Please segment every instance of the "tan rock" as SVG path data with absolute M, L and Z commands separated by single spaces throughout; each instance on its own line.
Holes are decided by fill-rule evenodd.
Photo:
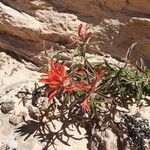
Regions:
M 92 53 L 99 51 L 104 51 L 111 54 L 112 56 L 120 58 L 125 57 L 128 47 L 135 42 L 139 42 L 133 55 L 137 54 L 135 58 L 143 57 L 142 58 L 149 62 L 150 55 L 149 52 L 149 23 L 150 5 L 149 0 L 115 0 L 117 1 L 109 0 L 80 0 L 76 1 L 72 0 L 53 0 L 49 1 L 41 0 L 32 0 L 34 1 L 27 0 L 17 1 L 9 0 L 2 0 L 0 3 L 0 48 L 4 51 L 10 51 L 31 61 L 37 64 L 41 64 L 45 60 L 45 56 L 43 52 L 52 48 L 52 45 L 54 50 L 62 50 L 62 45 L 65 49 L 70 42 L 71 42 L 70 35 L 74 33 L 75 29 L 79 24 L 84 23 L 93 24 L 93 30 L 98 36 L 98 40 L 101 41 L 97 48 L 93 48 L 88 51 Z
M 118 138 L 112 131 L 110 128 L 105 129 L 107 130 L 101 131 L 93 131 L 92 136 L 89 147 L 89 149 L 94 150 L 100 150 L 98 149 L 107 150 L 118 150 L 117 140 Z
M 1 112 L 5 114 L 9 113 L 10 111 L 14 109 L 14 106 L 15 108 L 14 102 L 10 101 L 11 102 L 4 102 L 1 107 Z
M 9 119 L 9 123 L 15 126 L 19 125 L 22 121 L 23 123 L 23 118 L 20 116 L 12 115 Z
M 150 4 L 149 0 L 127 0 L 127 10 L 132 11 L 136 13 L 137 11 L 137 13 L 150 14 Z
M 51 48 L 52 45 L 51 42 L 58 42 L 64 41 L 61 43 L 67 43 L 69 39 L 68 37 L 68 33 L 66 33 L 67 29 L 61 22 L 68 23 L 75 18 L 76 21 L 76 18 L 74 15 L 68 15 L 68 17 L 65 17 L 65 14 L 60 15 L 52 10 L 47 11 L 45 10 L 40 10 L 36 12 L 37 16 L 40 16 L 37 18 L 32 16 L 26 13 L 22 12 L 19 11 L 8 6 L 7 6 L 0 2 L 0 33 L 1 31 L 0 38 L 0 48 L 6 51 L 12 51 L 26 58 L 35 62 L 38 60 L 33 56 L 37 56 L 40 52 Z M 76 26 L 75 20 L 72 24 Z M 50 17 L 46 14 L 51 14 Z M 49 20 L 47 24 L 46 20 Z M 70 24 L 69 28 L 72 28 Z M 55 18 L 58 17 L 58 19 Z
M 150 19 L 143 18 L 139 18 L 136 17 L 132 18 L 131 18 L 124 27 L 121 28 L 120 35 L 120 41 L 121 45 L 127 49 L 130 45 L 136 42 L 137 43 L 133 51 L 134 58 L 141 57 L 145 59 L 145 60 L 149 60 L 150 56 L 150 38 L 149 40 L 150 34 Z

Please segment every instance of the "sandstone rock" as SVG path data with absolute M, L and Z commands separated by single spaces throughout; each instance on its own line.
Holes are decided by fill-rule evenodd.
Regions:
M 1 109 L 2 113 L 7 114 L 9 112 L 14 109 L 15 105 L 14 106 L 14 102 L 4 102 L 1 107 Z
M 10 0 L 2 0 L 0 3 L 0 47 L 3 51 L 7 51 L 12 52 L 29 60 L 37 64 L 42 64 L 45 60 L 46 56 L 44 55 L 43 51 L 51 49 L 53 45 L 53 50 L 62 50 L 62 45 L 65 49 L 70 42 L 71 42 L 70 35 L 74 33 L 75 28 L 81 23 L 85 23 L 92 24 L 95 32 L 99 37 L 101 44 L 98 45 L 98 49 L 94 48 L 89 51 L 91 52 L 100 51 L 104 51 L 114 56 L 119 58 L 125 57 L 126 52 L 128 47 L 134 42 L 138 42 L 139 44 L 136 49 L 136 58 L 142 57 L 149 62 L 150 55 L 149 52 L 149 33 L 145 33 L 149 27 L 149 21 L 148 16 L 150 13 L 150 5 L 149 0 L 116 0 L 115 2 L 111 0 L 91 0 L 79 0 L 74 2 L 73 0 L 54 0 L 50 1 L 40 0 L 35 0 L 31 1 L 27 0 L 20 1 L 18 0 L 14 1 Z
M 25 97 L 22 98 L 23 106 L 27 107 L 28 109 L 28 106 L 32 105 L 31 104 L 31 100 L 28 99 L 26 95 Z
M 150 19 L 143 18 L 139 18 L 136 17 L 132 18 L 131 18 L 124 27 L 121 28 L 120 33 L 120 44 L 122 45 L 122 49 L 124 46 L 126 49 L 131 45 L 134 43 L 137 43 L 132 52 L 134 59 L 139 57 L 143 58 L 147 61 L 149 60 L 150 56 L 150 38 L 149 40 L 150 34 Z
M 150 14 L 150 9 L 149 11 L 150 5 L 149 0 L 142 0 L 144 1 L 136 0 L 118 0 L 114 1 L 110 0 L 105 0 L 102 2 L 100 1 L 102 0 L 99 0 L 99 2 L 103 3 L 103 5 L 111 10 L 116 11 L 117 11 L 129 14 L 133 14 L 137 13 L 138 15 L 139 13 L 143 14 L 141 13 L 146 14 Z
M 23 56 L 29 60 L 33 60 L 35 63 L 37 59 L 32 57 L 37 56 L 41 51 L 48 49 L 50 49 L 53 44 L 50 43 L 53 42 L 58 42 L 64 41 L 61 43 L 65 43 L 68 42 L 68 35 L 66 32 L 67 28 L 62 25 L 63 19 L 64 21 L 67 19 L 68 21 L 74 19 L 74 17 L 76 21 L 76 17 L 74 15 L 70 15 L 66 18 L 64 14 L 60 15 L 52 10 L 47 11 L 41 10 L 37 11 L 38 19 L 34 16 L 32 16 L 26 13 L 21 12 L 3 4 L 3 3 L 0 2 L 0 33 L 1 31 L 0 40 L 0 47 L 5 50 L 11 51 L 12 48 L 14 53 L 16 53 L 22 56 Z M 54 18 L 56 17 L 60 17 L 59 22 Z M 50 22 L 46 23 L 45 19 L 48 19 L 49 21 Z M 51 14 L 51 18 L 46 14 Z M 71 24 L 74 24 L 75 27 L 75 21 Z M 44 20 L 41 19 L 44 18 Z
M 20 118 L 25 118 L 27 115 L 28 114 L 24 111 L 20 112 L 17 116 L 22 117 Z
M 61 9 L 62 6 L 65 9 L 63 10 L 68 10 L 68 9 L 72 11 L 76 12 L 80 14 L 83 14 L 87 16 L 92 16 L 96 18 L 105 17 L 114 17 L 114 14 L 118 11 L 126 13 L 132 12 L 139 13 L 150 14 L 150 10 L 149 9 L 150 5 L 149 0 L 139 1 L 141 0 L 116 0 L 115 2 L 111 0 L 95 0 L 93 4 L 93 1 L 91 0 L 87 0 L 89 1 L 83 0 L 79 0 L 75 2 L 72 0 L 52 0 L 52 3 L 56 5 L 53 6 L 56 6 Z M 85 11 L 89 9 L 89 5 L 90 6 L 90 10 L 89 11 Z
M 150 6 L 149 0 L 141 0 L 143 1 L 139 0 L 127 0 L 126 3 L 127 3 L 126 10 L 128 10 L 138 14 L 139 13 L 141 13 L 149 15 L 150 13 L 150 8 L 149 10 Z
M 90 142 L 89 149 L 92 150 L 100 150 L 98 149 L 107 150 L 118 150 L 117 139 L 118 139 L 116 135 L 112 132 L 110 128 L 109 128 L 104 131 L 99 131 L 93 130 Z
M 24 121 L 22 117 L 18 115 L 16 116 L 17 115 L 12 115 L 9 119 L 9 123 L 15 126 L 19 125 L 20 123 Z
M 48 109 L 49 105 L 49 103 L 47 99 L 45 98 L 42 99 L 41 97 L 42 101 L 40 105 L 39 104 L 39 109 L 42 111 L 46 111 Z

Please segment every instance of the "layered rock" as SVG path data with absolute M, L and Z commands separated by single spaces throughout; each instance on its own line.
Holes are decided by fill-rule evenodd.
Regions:
M 121 28 L 120 35 L 120 42 L 122 45 L 122 47 L 126 48 L 130 46 L 133 43 L 137 43 L 137 44 L 133 50 L 134 56 L 134 58 L 138 58 L 139 57 L 144 58 L 147 63 L 150 57 L 150 19 L 143 18 L 139 18 L 135 17 L 131 19 L 130 19 L 122 29 Z
M 73 34 L 75 29 L 79 24 L 84 23 L 92 24 L 94 32 L 98 35 L 101 42 L 98 46 L 97 51 L 104 51 L 111 54 L 116 57 L 125 57 L 126 52 L 129 46 L 136 42 L 138 43 L 135 47 L 133 51 L 133 55 L 136 54 L 136 58 L 143 57 L 147 62 L 150 57 L 150 51 L 149 47 L 150 43 L 149 39 L 150 35 L 149 31 L 150 23 L 149 14 L 150 16 L 150 5 L 149 0 L 119 0 L 115 1 L 109 0 L 80 0 L 76 1 L 72 0 L 53 0 L 49 1 L 41 0 L 31 0 L 33 1 L 25 0 L 21 1 L 17 0 L 16 1 L 8 0 L 2 0 L 0 3 L 0 48 L 4 51 L 10 51 L 20 55 L 36 63 L 39 58 L 43 60 L 44 56 L 43 51 L 47 50 L 52 48 L 57 50 L 61 50 L 63 45 L 64 48 L 71 42 L 70 35 Z M 92 52 L 94 53 L 94 49 Z

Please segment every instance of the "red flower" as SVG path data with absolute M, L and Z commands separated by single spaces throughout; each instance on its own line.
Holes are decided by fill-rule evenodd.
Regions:
M 81 102 L 81 107 L 83 112 L 89 112 L 90 110 L 89 100 L 89 96 L 88 95 L 82 103 Z
M 54 62 L 49 60 L 49 64 L 51 68 L 51 70 L 46 74 L 42 76 L 44 78 L 39 81 L 47 84 L 49 84 L 50 88 L 46 90 L 46 92 L 51 93 L 49 97 L 49 100 L 53 99 L 56 94 L 57 94 L 59 90 L 65 87 L 65 85 L 69 78 L 68 77 L 65 71 L 65 65 L 59 65 L 55 63 Z
M 49 64 L 51 68 L 49 72 L 48 73 L 43 75 L 43 79 L 42 79 L 39 81 L 49 85 L 49 87 L 45 92 L 49 93 L 49 101 L 53 99 L 60 91 L 64 91 L 68 92 L 79 89 L 82 90 L 88 91 L 88 95 L 86 97 L 82 104 L 81 102 L 82 111 L 85 112 L 89 112 L 90 110 L 89 99 L 91 95 L 95 90 L 97 86 L 97 82 L 104 76 L 105 72 L 106 71 L 102 70 L 96 73 L 96 75 L 92 85 L 89 85 L 84 83 L 72 82 L 69 80 L 69 76 L 67 74 L 65 70 L 65 65 L 61 65 L 57 64 L 52 61 L 49 61 Z
M 105 73 L 105 71 L 104 70 L 100 70 L 100 71 L 96 73 L 96 77 L 95 80 L 96 82 L 100 80 L 101 80 Z
M 81 102 L 81 107 L 83 112 L 89 112 L 90 110 L 89 100 L 90 96 L 92 93 L 93 92 L 95 91 L 97 85 L 96 85 L 99 80 L 101 80 L 105 73 L 105 72 L 106 71 L 102 70 L 98 72 L 97 71 L 95 79 L 93 83 L 93 85 L 90 90 L 88 94 L 83 102 L 82 104 Z
M 92 33 L 90 32 L 88 32 L 89 27 L 86 23 L 86 25 L 80 24 L 78 27 L 78 37 L 82 38 L 83 39 L 89 35 L 90 34 Z
M 65 69 L 65 65 L 59 65 L 53 62 L 54 61 L 49 61 L 49 64 L 51 69 L 48 73 L 43 75 L 43 77 L 44 78 L 39 81 L 49 85 L 49 88 L 44 92 L 50 93 L 49 98 L 49 100 L 51 100 L 56 96 L 58 92 L 63 90 L 64 91 L 68 92 L 79 89 L 82 90 L 87 90 L 85 91 L 89 90 L 88 91 L 93 87 L 91 85 L 80 83 L 71 83 L 69 79 L 69 77 L 66 72 Z
M 90 32 L 88 32 L 89 28 L 90 27 L 86 24 L 81 24 L 78 26 L 77 35 L 78 36 L 75 36 L 72 44 L 70 45 L 73 45 L 79 42 L 80 41 L 85 41 L 93 34 Z

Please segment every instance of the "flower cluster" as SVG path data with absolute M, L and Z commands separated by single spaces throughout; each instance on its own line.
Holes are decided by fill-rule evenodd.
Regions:
M 65 89 L 65 84 L 67 83 L 68 79 L 68 77 L 65 71 L 65 67 L 64 65 L 60 65 L 56 64 L 50 60 L 48 62 L 50 68 L 51 68 L 49 72 L 46 74 L 42 75 L 42 79 L 39 81 L 49 85 L 49 89 L 46 90 L 47 93 L 50 93 L 49 100 L 49 101 L 52 100 L 59 91 L 61 89 Z
M 51 60 L 49 60 L 48 63 L 50 68 L 51 68 L 49 72 L 46 74 L 42 75 L 42 79 L 39 81 L 49 85 L 49 88 L 44 91 L 49 94 L 49 101 L 53 100 L 53 99 L 58 93 L 63 92 L 71 92 L 75 90 L 83 90 L 87 92 L 87 93 L 86 97 L 84 101 L 81 105 L 83 111 L 90 111 L 89 100 L 91 93 L 95 91 L 96 87 L 96 83 L 103 77 L 104 73 L 104 71 L 103 70 L 96 74 L 95 80 L 94 81 L 92 85 L 89 85 L 85 83 L 80 83 L 73 81 L 70 80 L 70 78 L 65 69 L 65 65 L 63 64 L 58 64 L 54 62 Z
M 83 112 L 89 112 L 90 110 L 90 104 L 89 102 L 91 98 L 92 93 L 94 93 L 95 92 L 97 87 L 97 83 L 101 80 L 105 73 L 105 71 L 104 70 L 100 70 L 99 72 L 94 73 L 93 76 L 95 73 L 95 76 L 92 80 L 87 77 L 88 72 L 86 70 L 86 66 L 83 66 L 82 69 L 78 70 L 72 70 L 71 73 L 68 74 L 65 68 L 67 67 L 63 64 L 58 64 L 51 60 L 49 60 L 49 67 L 51 68 L 48 73 L 43 75 L 41 80 L 39 81 L 49 85 L 49 88 L 44 92 L 47 92 L 49 95 L 49 101 L 53 100 L 54 97 L 57 96 L 58 93 L 71 92 L 78 90 L 80 90 L 84 92 L 85 93 L 85 97 L 83 102 L 81 103 L 81 107 Z M 74 37 L 72 45 L 77 45 L 75 44 L 80 43 L 81 49 L 79 47 L 79 52 L 82 48 L 81 44 L 82 45 L 84 45 L 88 40 L 92 34 L 93 33 L 89 32 L 89 26 L 86 24 L 80 24 L 78 27 L 77 33 Z M 73 79 L 78 77 L 76 76 L 81 76 L 82 78 L 86 77 L 86 79 L 84 80 L 78 80 L 76 81 Z

